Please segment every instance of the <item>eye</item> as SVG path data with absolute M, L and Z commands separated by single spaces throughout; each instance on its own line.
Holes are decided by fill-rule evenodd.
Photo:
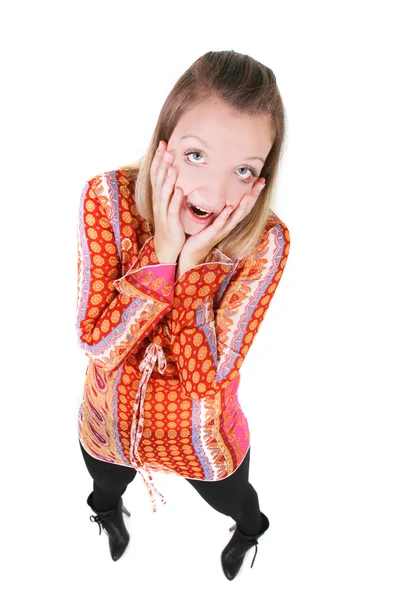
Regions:
M 245 181 L 247 184 L 251 179 L 251 178 L 255 178 L 259 176 L 258 175 L 256 171 L 253 168 L 244 166 L 245 167 L 239 167 L 239 169 L 244 169 L 250 172 L 251 177 L 249 178 L 249 175 Z
M 191 155 L 196 154 L 201 156 L 203 154 L 200 151 L 196 150 L 188 150 L 183 153 L 184 156 L 188 156 Z M 190 163 L 192 161 L 185 161 Z M 196 160 L 195 162 L 197 162 Z
M 243 183 L 249 183 L 252 178 L 256 178 L 259 176 L 258 172 L 249 166 L 243 166 L 238 168 L 246 170 L 250 173 L 250 177 L 249 174 L 246 179 L 240 178 Z M 183 151 L 183 156 L 198 155 L 203 157 L 203 153 L 198 149 L 190 149 L 184 152 Z M 198 164 L 203 164 L 196 160 L 193 163 L 192 160 L 185 160 L 186 163 L 191 165 Z

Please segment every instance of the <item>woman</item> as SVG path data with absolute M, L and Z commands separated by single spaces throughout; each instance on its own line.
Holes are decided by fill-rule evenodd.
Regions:
M 249 426 L 238 401 L 239 369 L 257 333 L 286 264 L 290 241 L 288 229 L 271 208 L 285 128 L 283 105 L 273 72 L 248 56 L 229 51 L 205 53 L 181 76 L 164 103 L 147 153 L 140 163 L 98 175 L 87 182 L 81 196 L 78 261 L 78 342 L 89 358 L 82 404 L 79 410 L 78 429 L 82 453 L 93 482 L 93 490 L 86 501 L 96 515 L 89 517 L 107 532 L 112 559 L 118 560 L 130 541 L 121 512 L 129 515 L 121 497 L 138 472 L 142 475 L 156 511 L 155 495 L 166 501 L 153 482 L 151 471 L 177 474 L 185 478 L 212 507 L 235 520 L 234 534 L 220 556 L 224 573 L 231 581 L 237 574 L 247 551 L 256 544 L 269 526 L 268 518 L 260 510 L 257 492 L 248 480 L 250 453 Z

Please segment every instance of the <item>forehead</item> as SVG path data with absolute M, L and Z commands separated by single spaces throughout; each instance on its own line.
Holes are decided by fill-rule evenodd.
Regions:
M 247 115 L 236 112 L 226 104 L 215 100 L 208 100 L 193 107 L 180 118 L 171 137 L 173 142 L 184 144 L 191 143 L 188 139 L 180 141 L 182 136 L 192 135 L 201 137 L 214 150 L 232 147 L 248 149 L 250 153 L 260 152 L 266 156 L 273 144 L 273 130 L 271 120 L 268 115 Z

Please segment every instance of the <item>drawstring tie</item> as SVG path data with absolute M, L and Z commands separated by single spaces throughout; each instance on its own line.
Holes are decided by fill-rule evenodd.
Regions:
M 115 516 L 115 509 L 113 509 L 104 514 L 104 516 L 96 515 L 97 516 L 92 515 L 89 517 L 92 522 L 96 522 L 98 524 L 99 528 L 99 534 L 100 536 L 102 531 L 102 527 L 106 534 L 108 535 L 108 533 L 106 529 L 105 530 L 105 526 L 112 522 Z
M 144 357 L 139 366 L 140 371 L 143 372 L 135 399 L 133 410 L 133 416 L 131 434 L 131 440 L 133 438 L 135 423 L 137 424 L 135 438 L 133 443 L 131 443 L 130 454 L 130 458 L 132 465 L 141 475 L 148 491 L 152 502 L 152 510 L 156 513 L 156 508 L 155 495 L 158 494 L 165 505 L 166 503 L 164 496 L 158 491 L 153 481 L 151 474 L 146 465 L 142 463 L 138 453 L 138 447 L 142 436 L 144 419 L 143 408 L 147 384 L 156 362 L 158 359 L 158 371 L 163 374 L 166 367 L 166 359 L 161 345 L 151 342 L 146 349 Z M 139 422 L 137 423 L 137 416 L 139 410 Z
M 231 531 L 235 531 L 235 532 L 243 547 L 249 549 L 253 546 L 255 546 L 255 553 L 250 568 L 252 568 L 258 551 L 258 536 L 249 536 L 241 533 L 236 523 L 228 530 Z

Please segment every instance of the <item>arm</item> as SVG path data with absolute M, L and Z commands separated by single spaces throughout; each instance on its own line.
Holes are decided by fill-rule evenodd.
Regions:
M 104 370 L 112 370 L 119 366 L 126 356 L 157 324 L 170 309 L 173 301 L 173 287 L 176 264 L 159 264 L 154 247 L 154 236 L 147 239 L 129 270 L 122 277 L 122 269 L 113 229 L 105 209 L 108 199 L 102 196 L 106 187 L 102 185 L 101 177 L 95 177 L 86 184 L 81 196 L 78 241 L 78 287 L 77 320 L 78 344 L 95 363 Z M 137 243 L 135 237 L 131 243 Z
M 233 261 L 221 253 L 215 257 L 219 262 L 210 262 L 192 267 L 182 274 L 176 284 L 172 311 L 166 317 L 171 335 L 171 351 L 175 357 L 181 382 L 186 392 L 193 398 L 197 399 L 209 395 L 214 395 L 221 389 L 227 387 L 236 376 L 257 333 L 281 278 L 289 254 L 290 239 L 288 229 L 280 222 L 267 231 L 261 243 L 253 254 L 246 258 L 244 264 L 232 275 Z M 219 298 L 214 302 L 213 297 L 220 286 Z

